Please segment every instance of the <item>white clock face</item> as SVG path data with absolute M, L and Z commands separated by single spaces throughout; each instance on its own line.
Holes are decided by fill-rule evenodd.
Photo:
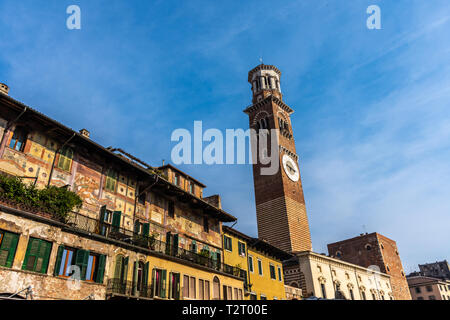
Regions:
M 298 181 L 300 176 L 299 174 L 299 170 L 297 166 L 295 161 L 289 156 L 285 154 L 284 156 L 283 154 L 282 162 L 284 170 L 287 175 L 292 181 L 296 182 Z

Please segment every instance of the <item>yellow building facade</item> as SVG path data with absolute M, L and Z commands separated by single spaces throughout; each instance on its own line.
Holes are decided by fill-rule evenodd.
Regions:
M 292 256 L 262 240 L 250 237 L 236 230 L 223 225 L 223 241 L 224 263 L 246 270 L 244 289 L 245 287 L 245 300 L 285 300 L 286 298 L 282 261 L 290 258 Z

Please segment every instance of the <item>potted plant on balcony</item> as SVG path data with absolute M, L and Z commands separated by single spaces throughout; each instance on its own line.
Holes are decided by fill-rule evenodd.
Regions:
M 155 232 L 151 234 L 148 237 L 149 242 L 149 246 L 151 250 L 155 250 L 156 244 L 156 240 L 159 235 L 157 232 Z

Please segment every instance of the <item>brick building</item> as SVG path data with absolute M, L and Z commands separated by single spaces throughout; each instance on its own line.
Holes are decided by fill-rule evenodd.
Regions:
M 384 236 L 377 233 L 366 234 L 353 238 L 330 244 L 328 244 L 328 249 L 330 256 L 334 257 L 341 260 L 365 267 L 375 266 L 379 267 L 380 271 L 391 276 L 392 292 L 396 300 L 410 300 L 411 297 L 396 242 Z
M 79 195 L 83 202 L 81 208 L 63 218 L 25 206 L 18 200 L 11 200 L 0 192 L 0 295 L 7 296 L 30 287 L 35 299 L 83 299 L 89 297 L 96 299 L 224 299 L 223 288 L 231 288 L 232 293 L 226 296 L 229 300 L 243 298 L 246 271 L 223 263 L 222 222 L 235 222 L 236 218 L 222 210 L 219 196 L 203 197 L 205 185 L 173 166 L 153 167 L 120 149 L 104 148 L 92 140 L 87 130 L 75 131 L 10 97 L 8 86 L 1 84 L 0 92 L 0 174 L 20 177 L 24 182 L 31 183 L 40 189 L 50 186 L 65 188 Z M 77 275 L 71 275 L 76 266 L 81 272 Z M 81 280 L 72 284 L 73 276 Z

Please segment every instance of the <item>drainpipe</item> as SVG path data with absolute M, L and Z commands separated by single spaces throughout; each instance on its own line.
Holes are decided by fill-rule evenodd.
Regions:
M 47 182 L 47 187 L 50 186 L 52 176 L 54 168 L 54 166 L 56 161 L 56 157 L 60 150 L 62 150 L 76 135 L 76 133 L 74 133 L 64 144 L 55 151 L 55 155 L 52 163 L 51 170 L 49 175 L 48 184 Z
M 18 121 L 27 110 L 27 107 L 24 107 L 24 108 L 20 114 L 13 120 L 9 122 L 8 123 L 5 128 L 2 139 L 0 145 L 0 158 L 4 157 L 3 156 L 6 145 L 7 138 L 6 138 L 9 133 L 9 129 Z

